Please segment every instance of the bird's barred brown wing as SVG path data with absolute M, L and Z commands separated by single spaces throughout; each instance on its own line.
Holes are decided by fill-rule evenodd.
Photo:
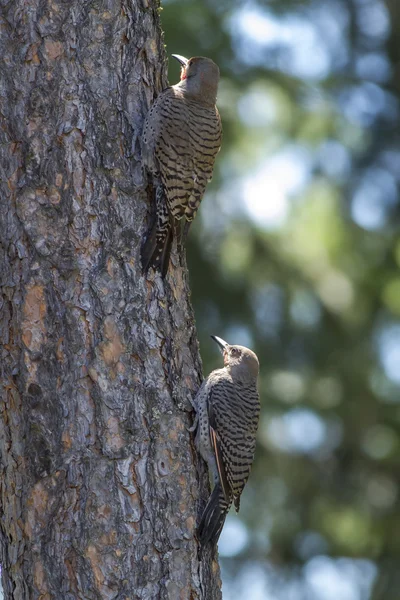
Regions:
M 215 108 L 209 108 L 184 97 L 182 93 L 171 87 L 163 96 L 157 110 L 159 122 L 159 133 L 155 149 L 155 155 L 161 177 L 166 194 L 170 212 L 178 220 L 185 215 L 189 221 L 193 218 L 201 201 L 207 182 L 211 178 L 216 154 L 220 146 L 220 122 Z M 215 132 L 214 123 L 218 124 Z
M 142 135 L 142 156 L 143 162 L 152 174 L 159 174 L 159 165 L 156 156 L 157 147 L 159 143 L 160 134 L 162 127 L 163 113 L 162 108 L 164 104 L 168 104 L 168 99 L 173 93 L 172 88 L 168 88 L 161 92 L 151 106 L 146 116 L 144 123 Z
M 193 220 L 203 197 L 207 183 L 212 179 L 214 165 L 216 156 L 220 149 L 221 144 L 222 132 L 221 122 L 219 113 L 216 107 L 208 107 L 194 103 L 189 103 L 190 119 L 194 126 L 190 129 L 191 143 L 194 150 L 193 154 L 194 170 L 195 174 L 193 191 L 188 199 L 187 205 L 185 209 L 185 216 L 188 221 Z
M 217 423 L 214 408 L 211 399 L 211 394 L 207 399 L 207 408 L 209 427 L 209 435 L 211 444 L 213 449 L 220 482 L 225 502 L 230 505 L 232 502 L 232 493 L 231 486 L 227 478 L 225 463 L 225 458 L 222 449 L 221 441 L 217 431 Z
M 232 380 L 223 378 L 213 384 L 209 399 L 209 416 L 211 416 L 210 425 L 215 431 L 218 442 L 218 453 L 222 458 L 225 475 L 235 501 L 236 508 L 239 508 L 240 496 L 249 476 L 254 457 L 256 438 L 260 409 L 259 397 L 256 387 L 249 389 L 244 386 L 236 386 Z

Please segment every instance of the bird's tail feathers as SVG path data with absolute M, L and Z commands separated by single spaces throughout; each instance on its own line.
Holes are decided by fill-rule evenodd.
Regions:
M 156 189 L 155 200 L 156 198 L 156 216 L 155 221 L 143 246 L 141 253 L 142 267 L 144 272 L 147 272 L 150 267 L 160 270 L 163 278 L 165 277 L 168 270 L 174 232 L 166 202 L 162 185 L 158 185 Z
M 164 279 L 168 270 L 173 238 L 172 228 L 169 226 L 159 232 L 156 222 L 150 232 L 142 248 L 141 254 L 143 271 L 147 272 L 150 267 L 160 271 Z
M 197 531 L 199 540 L 202 546 L 204 546 L 209 543 L 215 545 L 218 541 L 220 535 L 228 512 L 232 501 L 231 500 L 227 501 L 224 495 L 220 484 L 216 484 L 204 511 Z

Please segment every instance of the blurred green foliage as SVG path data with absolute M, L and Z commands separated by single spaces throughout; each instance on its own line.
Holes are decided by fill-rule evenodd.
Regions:
M 210 56 L 221 66 L 221 81 L 218 101 L 225 133 L 215 172 L 190 235 L 188 254 L 192 295 L 206 373 L 222 363 L 208 335 L 217 334 L 230 342 L 248 344 L 259 354 L 261 366 L 262 415 L 256 461 L 243 498 L 240 520 L 232 516 L 221 543 L 226 598 L 345 599 L 397 600 L 400 596 L 400 512 L 399 508 L 400 428 L 400 245 L 399 226 L 400 134 L 399 123 L 400 5 L 398 0 L 262 0 L 246 2 L 235 0 L 164 0 L 162 19 L 168 53 Z M 180 66 L 170 63 L 170 82 L 178 81 Z

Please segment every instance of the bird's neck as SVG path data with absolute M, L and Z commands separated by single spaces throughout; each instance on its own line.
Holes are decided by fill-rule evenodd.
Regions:
M 231 367 L 226 365 L 225 369 L 229 374 L 231 378 L 233 383 L 237 386 L 247 390 L 257 390 L 257 382 L 252 374 L 247 371 L 248 370 L 241 369 L 236 366 Z
M 213 85 L 208 85 L 202 81 L 193 78 L 182 80 L 177 84 L 174 87 L 178 89 L 186 96 L 199 103 L 209 106 L 215 106 L 216 100 L 216 95 L 217 91 Z

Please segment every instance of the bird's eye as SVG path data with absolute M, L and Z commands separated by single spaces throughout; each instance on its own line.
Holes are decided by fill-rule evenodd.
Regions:
M 232 348 L 231 350 L 231 354 L 234 356 L 239 356 L 241 351 L 236 348 Z

